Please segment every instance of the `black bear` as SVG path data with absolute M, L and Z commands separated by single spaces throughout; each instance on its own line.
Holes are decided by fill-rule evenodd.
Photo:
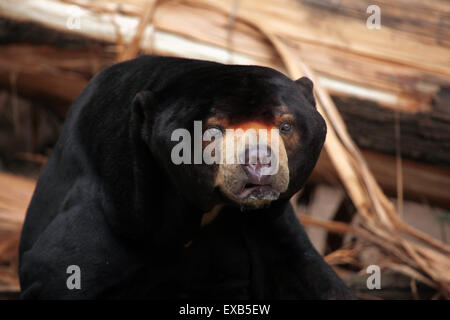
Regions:
M 96 75 L 72 105 L 60 137 L 40 178 L 28 210 L 21 237 L 19 273 L 23 298 L 57 299 L 126 298 L 169 299 L 174 298 L 248 299 L 342 299 L 353 298 L 348 289 L 312 246 L 289 203 L 290 197 L 302 187 L 313 169 L 322 148 L 326 133 L 325 122 L 315 108 L 312 82 L 305 77 L 294 82 L 279 72 L 266 67 L 229 65 L 205 61 L 169 57 L 143 56 L 136 59 L 111 66 Z M 258 131 L 257 142 L 241 133 Z M 230 140 L 244 148 L 227 148 Z M 209 154 L 215 161 L 206 161 L 207 150 L 214 143 Z M 232 159 L 226 163 L 215 160 Z

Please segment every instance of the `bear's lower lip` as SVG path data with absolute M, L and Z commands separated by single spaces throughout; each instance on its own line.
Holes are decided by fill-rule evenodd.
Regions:
M 273 197 L 277 192 L 273 189 L 271 185 L 267 184 L 268 185 L 261 185 L 253 184 L 249 183 L 244 186 L 242 190 L 237 196 L 241 199 L 245 199 L 251 197 L 257 199 L 263 199 L 269 197 Z

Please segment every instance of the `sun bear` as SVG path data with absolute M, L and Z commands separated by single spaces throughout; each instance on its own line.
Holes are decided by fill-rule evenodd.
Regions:
M 326 134 L 326 123 L 315 108 L 312 82 L 304 77 L 294 81 L 274 69 L 257 66 L 227 65 L 213 62 L 169 57 L 144 56 L 108 67 L 95 76 L 72 105 L 57 143 L 39 179 L 27 213 L 21 237 L 19 271 L 23 299 L 118 299 L 122 298 L 175 299 L 345 299 L 353 297 L 344 284 L 313 247 L 289 203 L 290 197 L 301 189 L 314 167 L 322 148 Z

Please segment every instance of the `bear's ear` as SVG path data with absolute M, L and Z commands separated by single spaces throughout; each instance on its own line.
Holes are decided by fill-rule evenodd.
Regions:
M 153 95 L 154 94 L 150 91 L 142 91 L 137 93 L 133 101 L 133 112 L 138 114 L 137 115 L 143 120 L 148 114 L 151 108 L 149 107 L 152 101 Z
M 302 77 L 298 79 L 294 82 L 298 85 L 302 91 L 306 99 L 315 107 L 316 105 L 313 92 L 313 87 L 314 87 L 313 83 L 309 78 L 305 77 Z
M 154 94 L 150 91 L 141 91 L 135 95 L 131 107 L 131 116 L 129 128 L 131 162 L 128 165 L 132 168 L 133 176 L 131 180 L 132 186 L 129 190 L 123 190 L 130 202 L 123 206 L 124 214 L 126 211 L 127 221 L 134 227 L 132 231 L 133 237 L 143 239 L 150 234 L 154 233 L 153 229 L 159 218 L 152 214 L 148 214 L 155 206 L 162 197 L 161 188 L 158 184 L 162 179 L 162 177 L 152 153 L 150 144 L 153 124 L 153 112 L 155 104 Z
M 152 116 L 151 114 L 153 109 L 152 105 L 154 104 L 153 100 L 153 93 L 150 91 L 142 91 L 137 93 L 132 103 L 132 110 L 130 128 L 130 133 L 133 140 L 136 139 L 144 138 L 145 141 L 149 136 L 151 130 L 152 120 Z

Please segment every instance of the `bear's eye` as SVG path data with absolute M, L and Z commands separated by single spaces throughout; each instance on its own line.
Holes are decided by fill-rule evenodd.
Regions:
M 280 132 L 285 134 L 289 134 L 292 130 L 292 124 L 288 122 L 284 122 L 280 125 L 279 130 Z
M 213 136 L 220 135 L 224 133 L 224 129 L 221 127 L 216 125 L 212 125 L 207 128 L 207 130 L 211 136 Z

